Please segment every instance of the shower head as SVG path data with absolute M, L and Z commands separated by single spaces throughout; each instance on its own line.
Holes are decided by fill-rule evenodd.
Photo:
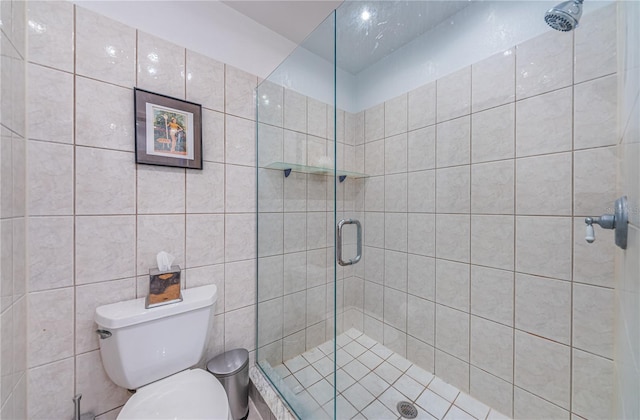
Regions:
M 583 0 L 572 0 L 563 2 L 548 10 L 545 14 L 545 21 L 550 27 L 556 30 L 565 32 L 573 30 L 578 26 L 579 20 L 582 14 L 582 6 Z

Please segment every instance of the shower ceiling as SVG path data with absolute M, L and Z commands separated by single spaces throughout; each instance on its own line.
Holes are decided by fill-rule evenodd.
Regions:
M 337 33 L 337 57 L 339 67 L 351 73 L 356 74 L 444 21 L 473 3 L 469 1 L 348 1 L 343 4 L 337 17 L 339 21 L 338 27 L 345 29 Z M 342 1 L 224 1 L 225 4 L 296 43 L 302 43 L 305 48 L 329 61 L 333 61 L 333 45 L 327 41 L 333 39 L 333 25 L 324 25 L 308 39 L 304 40 L 309 33 L 330 14 L 332 10 L 340 5 Z M 340 47 L 348 44 L 349 49 Z

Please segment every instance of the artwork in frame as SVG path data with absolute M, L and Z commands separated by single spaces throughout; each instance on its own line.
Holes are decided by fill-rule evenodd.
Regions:
M 201 105 L 166 96 L 136 88 L 134 88 L 136 162 L 143 164 L 157 165 L 188 168 L 193 169 L 202 169 L 202 122 Z

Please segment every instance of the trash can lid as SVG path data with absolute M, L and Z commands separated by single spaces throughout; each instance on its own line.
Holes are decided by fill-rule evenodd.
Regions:
M 239 372 L 241 370 L 248 364 L 249 358 L 249 351 L 243 348 L 238 348 L 223 353 L 210 360 L 207 364 L 207 370 L 217 377 L 222 377 L 232 375 Z

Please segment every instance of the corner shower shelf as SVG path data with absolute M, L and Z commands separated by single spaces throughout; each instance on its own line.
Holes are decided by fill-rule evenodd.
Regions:
M 265 166 L 265 168 L 270 169 L 283 170 L 285 177 L 288 177 L 292 171 L 300 173 L 322 175 L 330 176 L 334 175 L 334 171 L 333 168 L 328 168 L 297 164 L 282 162 L 274 162 Z M 349 171 L 337 170 L 335 173 L 342 183 L 347 177 L 358 178 L 365 178 L 369 176 L 367 174 Z

